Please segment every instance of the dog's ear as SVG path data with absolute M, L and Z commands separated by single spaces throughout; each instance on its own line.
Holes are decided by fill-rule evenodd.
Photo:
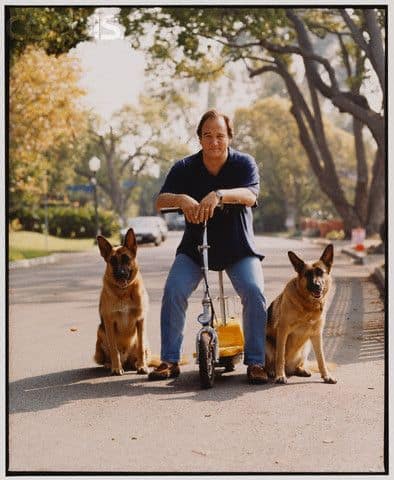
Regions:
M 298 274 L 301 274 L 304 269 L 305 265 L 304 261 L 297 256 L 294 252 L 290 251 L 288 252 L 288 256 L 295 270 Z
M 320 259 L 326 266 L 328 270 L 328 274 L 330 271 L 332 266 L 334 255 L 334 251 L 333 244 L 329 244 L 325 249 L 322 254 L 320 258 Z
M 137 246 L 137 244 L 134 232 L 132 228 L 129 228 L 124 238 L 123 246 L 129 249 L 134 257 L 136 256 Z
M 103 236 L 99 235 L 98 237 L 97 235 L 97 241 L 99 248 L 101 254 L 103 258 L 107 261 L 108 257 L 112 250 L 112 246 Z

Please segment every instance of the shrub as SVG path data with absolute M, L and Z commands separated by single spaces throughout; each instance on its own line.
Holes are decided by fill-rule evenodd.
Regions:
M 307 236 L 319 236 L 323 238 L 327 238 L 327 234 L 332 231 L 343 231 L 344 227 L 343 221 L 339 219 L 323 220 L 319 220 L 311 218 L 303 218 L 301 222 L 301 229 L 303 230 L 303 234 Z
M 94 208 L 89 206 L 85 207 L 59 206 L 47 208 L 49 234 L 60 237 L 67 238 L 92 238 L 96 236 L 96 230 L 95 213 Z M 24 230 L 43 233 L 45 230 L 45 208 L 40 208 L 33 210 L 23 207 L 13 215 L 12 223 L 18 220 Z M 109 211 L 99 209 L 98 212 L 100 229 L 102 234 L 109 237 L 118 232 L 119 224 L 115 214 Z
M 326 234 L 325 238 L 328 240 L 342 240 L 345 238 L 345 234 L 343 230 L 332 230 Z

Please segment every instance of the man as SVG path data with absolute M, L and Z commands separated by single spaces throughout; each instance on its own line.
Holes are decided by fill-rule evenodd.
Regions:
M 198 247 L 202 242 L 202 223 L 208 219 L 209 268 L 213 270 L 225 270 L 243 304 L 244 362 L 247 366 L 247 376 L 250 383 L 267 383 L 267 374 L 263 366 L 265 355 L 266 304 L 263 292 L 264 283 L 261 262 L 264 257 L 256 252 L 253 231 L 251 207 L 255 205 L 259 189 L 259 176 L 257 166 L 252 157 L 229 147 L 233 132 L 229 118 L 215 110 L 210 110 L 203 115 L 197 128 L 197 132 L 202 149 L 196 154 L 187 157 L 175 163 L 171 169 L 157 198 L 156 209 L 175 207 L 182 209 L 186 219 L 186 228 L 165 285 L 161 311 L 161 364 L 149 374 L 149 380 L 158 380 L 176 377 L 181 373 L 178 365 L 183 338 L 187 301 L 202 279 L 201 262 Z M 235 208 L 215 208 L 227 203 L 238 204 Z

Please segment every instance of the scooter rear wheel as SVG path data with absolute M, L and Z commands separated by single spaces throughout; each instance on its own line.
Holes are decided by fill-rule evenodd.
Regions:
M 201 387 L 205 389 L 212 388 L 214 382 L 214 378 L 215 374 L 214 369 L 215 361 L 214 346 L 211 335 L 207 332 L 202 332 L 199 342 L 198 354 L 199 356 L 199 367 L 200 381 Z

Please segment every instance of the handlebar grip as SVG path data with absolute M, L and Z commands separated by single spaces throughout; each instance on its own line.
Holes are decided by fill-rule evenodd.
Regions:
M 171 207 L 167 208 L 160 209 L 161 214 L 170 213 L 174 213 L 183 214 L 183 210 L 177 207 Z
M 168 207 L 160 209 L 160 213 L 164 214 L 167 213 L 175 213 L 182 214 L 183 216 L 183 211 L 181 208 L 177 207 Z M 243 205 L 236 203 L 223 203 L 221 207 L 217 207 L 215 208 L 232 207 L 239 207 Z

